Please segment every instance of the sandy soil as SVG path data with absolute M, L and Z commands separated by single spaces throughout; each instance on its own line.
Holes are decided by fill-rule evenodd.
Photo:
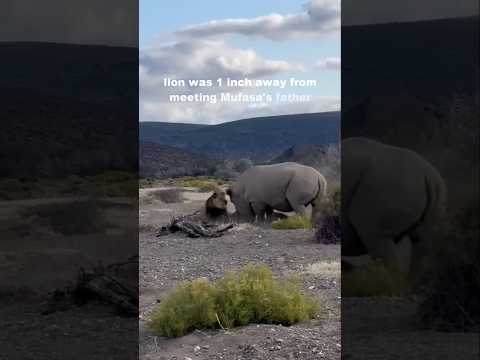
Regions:
M 127 318 L 118 316 L 112 307 L 93 302 L 83 306 L 42 316 L 51 292 L 58 288 L 62 289 L 77 278 L 80 266 L 88 270 L 100 263 L 107 264 L 126 260 L 137 252 L 137 208 L 124 199 L 108 200 L 101 206 L 107 222 L 101 233 L 67 236 L 58 232 L 34 218 L 26 218 L 21 211 L 37 205 L 53 206 L 60 204 L 64 205 L 79 199 L 73 198 L 58 198 L 1 202 L 0 207 L 0 230 L 2 234 L 0 245 L 0 338 L 1 350 L 0 359 L 17 360 L 23 359 L 39 360 L 132 359 L 137 358 L 138 349 L 137 344 L 138 322 L 136 318 Z M 80 218 L 86 214 L 77 214 Z
M 209 194 L 186 192 L 187 202 L 166 204 L 150 199 L 146 193 L 141 193 L 140 220 L 142 230 L 140 239 L 140 359 L 186 360 L 217 359 L 233 360 L 274 359 L 340 359 L 340 247 L 336 245 L 321 245 L 312 241 L 313 232 L 306 230 L 292 230 L 286 231 L 274 230 L 265 225 L 240 224 L 233 230 L 222 237 L 213 239 L 202 238 L 192 239 L 182 234 L 171 234 L 157 238 L 155 229 L 168 223 L 171 217 L 191 213 L 200 208 Z M 172 339 L 157 337 L 146 330 L 146 323 L 152 310 L 167 292 L 183 281 L 203 277 L 214 279 L 220 277 L 228 270 L 239 268 L 249 263 L 266 264 L 279 276 L 303 272 L 303 290 L 318 297 L 325 304 L 322 314 L 316 319 L 289 327 L 255 324 L 226 331 L 220 330 L 198 331 L 180 338 Z
M 376 298 L 342 298 L 342 359 L 354 360 L 359 359 L 397 360 L 408 359 L 424 360 L 429 359 L 453 359 L 478 360 L 480 352 L 479 344 L 480 338 L 479 333 L 463 333 L 441 332 L 426 329 L 422 329 L 417 320 L 418 300 L 414 298 L 408 299 L 380 297 Z

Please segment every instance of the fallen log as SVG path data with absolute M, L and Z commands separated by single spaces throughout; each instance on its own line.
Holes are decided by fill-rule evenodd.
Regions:
M 180 232 L 184 232 L 188 236 L 194 238 L 203 237 L 207 237 L 212 238 L 221 236 L 226 232 L 234 227 L 234 223 L 224 224 L 215 224 L 203 222 L 202 223 L 196 222 L 191 220 L 191 216 L 187 216 L 177 217 L 173 218 L 170 224 L 162 227 L 157 235 L 157 237 L 166 235 L 170 233 Z
M 81 267 L 79 275 L 75 283 L 62 289 L 56 289 L 51 295 L 46 304 L 46 309 L 41 313 L 46 315 L 61 311 L 66 311 L 83 305 L 91 301 L 98 301 L 112 306 L 120 315 L 129 316 L 138 316 L 138 287 L 108 273 L 112 269 L 118 270 L 119 267 L 133 263 L 129 262 L 108 265 L 105 269 L 103 266 L 98 267 L 91 272 L 87 272 Z

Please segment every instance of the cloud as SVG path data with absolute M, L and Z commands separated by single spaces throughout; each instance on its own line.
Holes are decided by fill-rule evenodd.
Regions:
M 248 36 L 265 37 L 274 40 L 280 40 L 292 38 L 306 37 L 314 37 L 336 32 L 340 29 L 340 0 L 312 0 L 304 6 L 305 10 L 303 13 L 282 15 L 283 14 L 274 14 L 247 19 L 232 19 L 216 20 L 201 24 L 188 27 L 177 32 L 177 36 L 192 38 L 212 37 L 230 34 L 238 34 Z
M 151 46 L 140 51 L 140 65 L 139 69 L 140 87 L 140 120 L 213 124 L 252 117 L 287 114 L 323 112 L 340 109 L 340 100 L 338 96 L 325 97 L 313 96 L 311 101 L 303 102 L 280 102 L 276 100 L 261 102 L 221 102 L 220 97 L 222 92 L 253 94 L 265 93 L 275 97 L 272 89 L 263 88 L 245 89 L 219 88 L 215 86 L 198 88 L 188 86 L 188 79 L 210 79 L 225 78 L 238 79 L 277 78 L 282 74 L 289 76 L 306 70 L 303 65 L 281 60 L 266 59 L 253 50 L 239 48 L 227 43 L 229 34 L 242 34 L 248 36 L 262 36 L 277 40 L 289 38 L 316 36 L 338 32 L 340 24 L 340 0 L 313 0 L 304 6 L 304 12 L 299 14 L 282 15 L 276 14 L 248 19 L 231 19 L 212 21 L 205 24 L 195 25 L 163 37 Z M 216 96 L 216 103 L 207 101 L 172 103 L 169 98 L 173 94 Z M 164 87 L 163 80 L 167 78 L 187 80 L 187 87 Z M 335 59 L 325 59 L 325 68 L 329 69 L 336 66 Z
M 140 95 L 141 102 L 165 102 L 169 94 L 188 93 L 198 92 L 200 90 L 187 87 L 183 88 L 166 88 L 163 84 L 164 78 L 169 77 L 176 79 L 210 79 L 214 80 L 220 77 L 241 78 L 247 77 L 252 78 L 258 78 L 290 71 L 304 71 L 303 66 L 283 61 L 265 59 L 252 50 L 245 50 L 231 46 L 220 40 L 203 40 L 190 39 L 176 43 L 164 44 L 141 51 L 139 69 Z M 219 90 L 216 86 L 213 90 L 206 88 L 200 89 L 205 93 Z M 170 106 L 169 103 L 162 106 Z
M 341 70 L 341 59 L 339 58 L 325 58 L 327 59 L 320 60 L 315 66 L 316 68 L 324 70 Z
M 174 77 L 179 79 L 186 78 L 202 79 L 217 78 L 222 76 L 239 77 L 260 77 L 287 71 L 300 71 L 304 68 L 300 65 L 278 60 L 267 60 L 258 55 L 255 51 L 242 49 L 231 46 L 220 40 L 199 40 L 193 39 L 141 50 L 140 57 L 141 74 L 155 77 L 157 75 Z

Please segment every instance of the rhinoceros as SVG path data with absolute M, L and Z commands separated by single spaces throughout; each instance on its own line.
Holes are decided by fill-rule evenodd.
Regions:
M 311 167 L 292 162 L 278 163 L 280 164 L 254 166 L 245 171 L 227 192 L 236 209 L 238 217 L 249 220 L 268 218 L 272 216 L 274 210 L 285 212 L 295 211 L 299 215 L 306 216 L 306 206 L 311 204 L 313 208 L 312 216 L 314 220 L 327 190 L 327 183 L 323 175 Z
M 342 157 L 342 258 L 368 254 L 372 258 L 383 261 L 386 266 L 410 274 L 416 270 L 421 258 L 429 248 L 434 228 L 441 218 L 445 208 L 446 196 L 445 184 L 439 172 L 425 159 L 416 153 L 407 149 L 388 145 L 364 138 L 347 138 L 341 143 Z

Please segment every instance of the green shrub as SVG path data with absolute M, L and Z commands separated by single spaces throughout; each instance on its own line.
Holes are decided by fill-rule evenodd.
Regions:
M 342 296 L 347 297 L 363 297 L 386 296 L 401 296 L 406 294 L 408 290 L 408 284 L 406 276 L 400 273 L 391 273 L 382 263 L 371 263 L 371 264 L 353 269 L 353 270 L 342 272 Z
M 292 216 L 279 220 L 278 220 L 272 223 L 272 228 L 278 230 L 301 229 L 312 229 L 312 224 L 310 220 L 302 216 L 294 215 L 296 216 Z
M 15 178 L 2 178 L 0 181 L 0 200 L 14 200 L 18 199 L 29 198 L 29 189 L 28 185 Z
M 152 315 L 152 319 L 149 326 L 152 331 L 162 336 L 173 337 L 181 336 L 196 329 L 213 328 L 216 322 L 216 288 L 206 280 L 202 279 L 198 279 L 194 281 L 185 283 L 181 285 L 165 299 Z
M 478 331 L 480 324 L 480 262 L 470 264 L 458 264 L 454 263 L 446 264 L 440 269 L 432 280 L 432 284 L 418 310 L 421 322 L 426 328 L 444 331 Z
M 249 265 L 239 272 L 230 272 L 214 283 L 201 279 L 185 283 L 176 288 L 159 306 L 152 315 L 149 327 L 152 331 L 161 336 L 174 337 L 181 336 L 196 329 L 217 328 L 221 327 L 226 328 L 246 325 L 250 323 L 263 323 L 289 325 L 315 317 L 319 309 L 319 304 L 316 300 L 301 293 L 298 278 L 291 278 L 279 281 L 274 279 L 272 272 L 265 266 L 257 266 Z
M 478 331 L 480 322 L 480 267 L 478 256 L 480 250 L 479 235 L 479 210 L 476 197 L 472 196 L 473 200 L 447 216 L 441 230 L 434 239 L 435 246 L 430 257 L 424 263 L 423 271 L 420 283 L 423 299 L 418 312 L 422 323 L 426 328 L 444 331 Z

